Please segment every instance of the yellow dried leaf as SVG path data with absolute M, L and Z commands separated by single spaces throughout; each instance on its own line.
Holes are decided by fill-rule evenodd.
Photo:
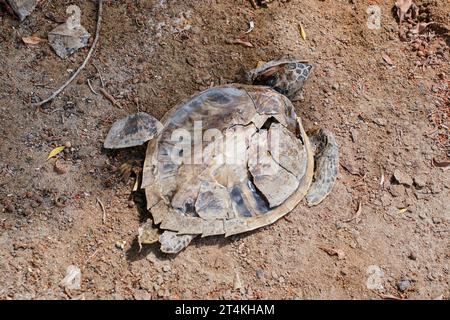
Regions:
M 301 36 L 303 40 L 306 40 L 306 33 L 302 24 L 300 23 L 299 27 L 299 31 Z
M 402 214 L 406 212 L 407 210 L 408 212 L 408 207 L 404 208 L 398 209 L 398 214 Z
M 45 42 L 46 40 L 36 36 L 32 36 L 28 37 L 22 37 L 22 41 L 26 44 L 34 45 L 38 44 L 42 42 Z
M 61 146 L 54 148 L 49 154 L 47 160 L 55 156 L 61 152 L 65 149 L 65 146 Z

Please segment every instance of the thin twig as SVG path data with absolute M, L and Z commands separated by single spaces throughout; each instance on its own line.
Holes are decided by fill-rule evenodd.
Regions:
M 95 63 L 92 63 L 92 64 L 96 70 L 101 82 L 102 87 L 105 87 L 105 83 L 99 69 Z
M 345 223 L 351 222 L 351 221 L 355 220 L 360 217 L 362 210 L 362 205 L 361 201 L 359 202 L 358 203 L 358 207 L 356 212 L 355 214 L 352 218 L 342 221 Z
M 104 206 L 100 199 L 97 196 L 96 200 L 99 204 L 102 210 L 102 221 L 105 225 L 106 221 L 106 211 Z
M 83 63 L 71 77 L 57 90 L 46 99 L 37 103 L 31 104 L 35 107 L 38 107 L 52 100 L 66 88 L 78 75 L 84 68 L 94 52 L 99 38 L 101 21 L 102 21 L 102 8 L 103 0 L 98 0 L 98 8 L 97 21 L 95 37 L 92 45 Z
M 114 105 L 120 108 L 122 108 L 118 101 L 109 93 L 103 88 L 100 88 L 99 90 L 102 95 L 107 99 Z
M 99 95 L 98 94 L 93 88 L 90 82 L 90 80 L 88 77 L 87 82 L 89 87 L 93 94 L 94 93 L 95 95 Z

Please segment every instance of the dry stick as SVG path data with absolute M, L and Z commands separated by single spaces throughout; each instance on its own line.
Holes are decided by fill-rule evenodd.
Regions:
M 102 95 L 107 99 L 114 105 L 120 108 L 122 108 L 118 101 L 109 93 L 103 88 L 100 88 L 99 90 Z
M 97 68 L 96 64 L 92 63 L 92 64 L 96 70 L 101 82 L 102 87 L 105 87 L 105 84 L 102 76 L 100 72 L 98 66 Z
M 253 8 L 256 9 L 258 8 L 257 4 L 256 4 L 255 0 L 250 0 L 250 2 Z
M 94 93 L 95 95 L 99 95 L 98 94 L 93 88 L 90 82 L 90 80 L 88 77 L 87 82 L 89 87 L 92 93 Z
M 352 221 L 357 219 L 361 215 L 362 209 L 362 204 L 360 200 L 358 203 L 358 207 L 356 212 L 354 216 L 351 218 L 343 221 L 344 223 L 348 223 Z
M 98 0 L 98 8 L 97 21 L 95 37 L 92 45 L 83 63 L 71 77 L 57 90 L 46 99 L 40 102 L 31 105 L 35 107 L 38 107 L 52 100 L 66 88 L 78 75 L 84 68 L 94 52 L 99 38 L 101 21 L 102 21 L 102 6 L 103 0 Z
M 106 221 L 106 212 L 105 208 L 103 204 L 98 197 L 96 199 L 100 206 L 102 210 L 102 221 L 105 225 Z

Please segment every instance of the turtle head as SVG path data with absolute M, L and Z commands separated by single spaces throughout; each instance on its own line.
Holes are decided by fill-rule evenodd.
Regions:
M 293 59 L 283 59 L 279 60 L 273 60 L 263 64 L 252 70 L 247 73 L 247 81 L 252 84 L 257 85 L 262 85 L 271 87 L 275 90 L 287 96 L 289 99 L 294 100 L 298 97 L 304 84 L 313 70 L 313 66 L 305 61 Z

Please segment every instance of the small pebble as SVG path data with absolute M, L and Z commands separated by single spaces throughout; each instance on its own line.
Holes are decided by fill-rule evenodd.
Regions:
M 71 148 L 72 146 L 71 142 L 70 141 L 66 141 L 64 144 L 65 147 L 67 148 Z
M 129 208 L 133 208 L 134 207 L 134 203 L 131 199 L 129 202 L 128 200 L 128 206 Z
M 426 186 L 426 182 L 424 177 L 422 176 L 415 176 L 413 179 L 414 186 L 418 189 L 420 189 Z
M 411 186 L 413 183 L 413 181 L 411 177 L 407 174 L 397 169 L 396 169 L 393 174 L 394 179 L 400 184 L 406 185 L 407 186 Z
M 5 210 L 10 213 L 14 212 L 15 208 L 14 207 L 11 203 L 7 203 L 6 205 L 5 203 Z
M 397 288 L 402 292 L 404 292 L 408 290 L 411 286 L 411 281 L 409 280 L 402 280 L 397 284 Z
M 171 267 L 168 265 L 164 265 L 163 268 L 162 268 L 164 272 L 170 272 L 171 271 Z
M 115 244 L 116 248 L 121 249 L 119 250 L 124 250 L 126 242 L 127 241 L 121 240 L 123 241 L 117 241 Z
M 261 280 L 264 279 L 264 271 L 262 269 L 258 269 L 257 268 L 256 273 L 257 278 Z
M 417 257 L 414 252 L 410 252 L 408 256 L 409 259 L 415 261 L 417 260 Z

